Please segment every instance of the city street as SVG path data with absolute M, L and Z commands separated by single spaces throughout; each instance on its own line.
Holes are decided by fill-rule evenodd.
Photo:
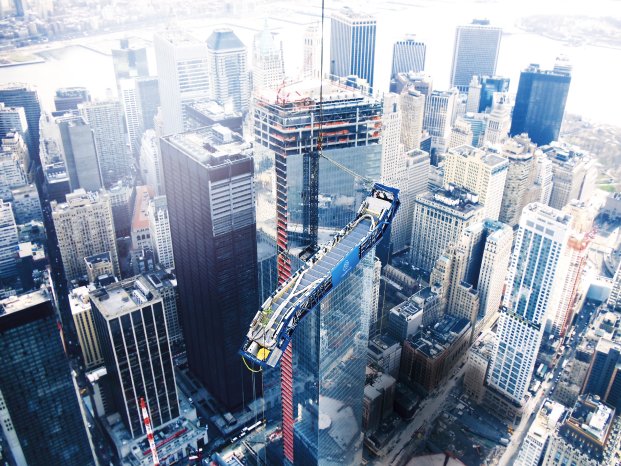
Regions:
M 389 452 L 385 456 L 370 463 L 375 466 L 386 465 L 400 465 L 405 464 L 409 457 L 410 452 L 407 448 L 408 444 L 412 439 L 418 429 L 425 425 L 431 425 L 437 416 L 441 413 L 449 394 L 463 375 L 465 370 L 465 363 L 463 366 L 458 365 L 466 361 L 464 357 L 451 374 L 446 382 L 440 385 L 435 394 L 423 400 L 415 416 L 396 438 L 385 450 Z

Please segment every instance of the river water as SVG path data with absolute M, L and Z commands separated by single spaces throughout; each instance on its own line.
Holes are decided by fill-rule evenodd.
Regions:
M 615 10 L 613 0 L 593 0 L 589 2 L 562 2 L 562 11 L 555 1 L 528 0 L 514 1 L 399 0 L 379 2 L 362 0 L 342 2 L 326 0 L 327 7 L 337 9 L 346 4 L 361 7 L 374 14 L 378 21 L 375 83 L 378 90 L 387 91 L 394 41 L 412 33 L 427 44 L 426 70 L 434 77 L 434 88 L 441 89 L 448 87 L 455 27 L 467 23 L 474 17 L 488 17 L 494 24 L 504 27 L 497 74 L 511 77 L 511 92 L 516 91 L 521 69 L 532 63 L 538 63 L 543 67 L 552 67 L 556 56 L 563 52 L 571 59 L 573 66 L 572 80 L 566 110 L 601 123 L 620 125 L 621 92 L 619 92 L 618 78 L 621 74 L 621 50 L 594 46 L 572 46 L 538 35 L 522 32 L 514 26 L 519 15 L 548 13 L 560 10 L 565 14 L 587 14 L 601 16 Z M 111 56 L 106 54 L 121 36 L 129 33 L 84 38 L 81 44 L 105 52 L 101 53 L 76 45 L 50 44 L 52 49 L 39 53 L 46 59 L 45 63 L 20 66 L 0 69 L 0 82 L 19 81 L 37 85 L 45 109 L 52 110 L 54 90 L 60 87 L 81 86 L 88 87 L 95 98 L 104 98 L 113 94 L 115 87 Z M 318 0 L 306 2 L 284 2 L 277 8 L 247 17 L 186 20 L 176 23 L 205 39 L 214 27 L 227 26 L 233 28 L 247 47 L 251 47 L 253 35 L 267 19 L 270 28 L 282 38 L 287 74 L 295 77 L 302 66 L 303 26 L 319 19 Z M 151 40 L 154 30 L 135 30 L 128 34 Z M 329 34 L 329 20 L 326 20 L 326 33 Z M 326 41 L 326 58 L 330 52 Z M 155 65 L 150 64 L 155 74 Z

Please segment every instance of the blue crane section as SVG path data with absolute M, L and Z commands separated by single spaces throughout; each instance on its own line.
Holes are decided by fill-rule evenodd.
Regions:
M 288 280 L 280 286 L 263 304 L 255 316 L 251 324 L 241 351 L 242 357 L 262 367 L 275 367 L 280 360 L 299 322 L 329 294 L 356 266 L 359 262 L 383 237 L 390 225 L 400 204 L 397 189 L 375 183 L 368 197 L 364 200 L 357 213 L 356 218 L 334 236 L 330 242 L 324 245 Z

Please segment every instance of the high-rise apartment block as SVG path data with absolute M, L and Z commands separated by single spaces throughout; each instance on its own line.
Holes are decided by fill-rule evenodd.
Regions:
M 94 192 L 88 193 L 80 189 L 66 195 L 66 203 L 51 202 L 52 217 L 57 237 L 66 278 L 70 281 L 87 275 L 84 257 L 106 252 L 110 253 L 116 275 L 120 276 L 119 266 L 111 204 L 107 194 Z
M 91 466 L 95 463 L 78 399 L 77 384 L 72 380 L 71 369 L 63 347 L 56 316 L 50 297 L 47 292 L 41 290 L 0 301 L 0 343 L 3 349 L 2 363 L 0 367 L 0 423 L 9 451 L 18 465 L 42 466 L 53 464 L 72 466 Z
M 550 71 L 542 70 L 538 65 L 532 64 L 525 70 L 521 72 L 512 119 L 512 123 L 510 132 L 511 136 L 526 132 L 533 142 L 540 146 L 558 140 L 571 80 L 571 76 L 568 72 Z
M 523 134 L 515 136 L 504 143 L 500 151 L 499 155 L 507 159 L 508 163 L 507 174 L 504 188 L 499 216 L 500 221 L 507 224 L 512 227 L 517 226 L 522 210 L 527 202 L 527 191 L 531 189 L 534 183 L 535 161 L 534 153 L 537 146 L 531 142 L 527 135 Z
M 485 209 L 479 203 L 476 195 L 460 189 L 452 188 L 451 189 L 425 193 L 417 196 L 414 205 L 413 225 L 410 246 L 410 260 L 412 265 L 427 271 L 431 271 L 436 261 L 443 253 L 446 247 L 451 243 L 457 241 L 464 229 L 470 225 L 482 221 L 485 217 Z
M 340 77 L 356 76 L 367 81 L 370 87 L 373 88 L 375 56 L 376 30 L 376 20 L 372 17 L 352 10 L 347 7 L 334 13 L 331 19 L 330 60 L 330 73 L 335 76 Z
M 448 150 L 445 161 L 445 168 L 444 183 L 465 189 L 478 195 L 480 204 L 485 207 L 485 218 L 498 220 L 509 162 L 505 159 L 493 153 L 488 153 L 470 146 L 461 146 Z
M 170 226 L 166 196 L 156 196 L 149 201 L 148 209 L 147 213 L 149 222 L 149 228 L 151 237 L 151 241 L 156 255 L 157 262 L 164 268 L 174 268 L 175 266 L 172 245 Z
M 414 36 L 407 36 L 405 39 L 397 41 L 393 46 L 392 68 L 391 75 L 391 79 L 395 78 L 400 73 L 406 73 L 412 71 L 416 73 L 421 72 L 425 69 L 426 45 L 422 42 L 416 41 Z
M 244 399 L 250 400 L 254 391 L 250 377 L 241 378 L 245 369 L 237 352 L 258 305 L 257 247 L 253 176 L 254 172 L 251 146 L 227 128 L 214 126 L 166 137 L 161 142 L 172 240 L 182 313 L 183 331 L 186 343 L 189 369 L 229 411 L 241 407 Z
M 282 42 L 275 37 L 267 28 L 267 23 L 263 30 L 255 35 L 253 47 L 253 70 L 252 79 L 253 89 L 264 88 L 276 88 L 284 81 L 284 64 Z
M 92 102 L 79 105 L 80 111 L 85 121 L 89 125 L 93 132 L 100 172 L 103 184 L 107 187 L 127 176 L 130 172 L 129 168 L 131 164 L 126 145 L 123 121 L 123 111 L 119 101 L 104 101 L 100 102 Z
M 218 29 L 213 32 L 207 40 L 207 48 L 209 63 L 209 71 L 211 91 L 211 98 L 224 105 L 229 105 L 236 111 L 244 113 L 248 110 L 250 95 L 250 84 L 247 63 L 247 52 L 244 45 L 231 29 Z
M 149 411 L 151 423 L 154 428 L 179 416 L 179 405 L 163 300 L 157 291 L 147 288 L 139 279 L 133 278 L 91 291 L 90 298 L 94 320 L 108 375 L 111 379 L 110 387 L 115 407 L 133 438 L 146 434 L 140 408 L 140 399 L 144 398 Z
M 208 53 L 205 43 L 182 31 L 174 29 L 156 33 L 153 40 L 157 65 L 160 103 L 163 117 L 162 134 L 167 135 L 180 132 L 185 129 L 185 105 L 193 100 L 209 96 L 210 71 Z
M 450 83 L 451 87 L 456 86 L 462 92 L 466 92 L 473 75 L 483 76 L 484 75 L 491 76 L 495 75 L 502 34 L 502 29 L 490 26 L 489 20 L 475 20 L 469 25 L 458 26 L 456 30 Z
M 498 326 L 498 342 L 495 348 L 487 380 L 489 385 L 497 392 L 517 406 L 522 404 L 534 370 L 535 362 L 544 329 L 546 317 L 558 305 L 559 291 L 566 274 L 566 268 L 563 261 L 570 227 L 571 217 L 565 213 L 537 203 L 526 205 L 521 216 L 514 249 L 507 279 L 507 288 L 505 293 Z

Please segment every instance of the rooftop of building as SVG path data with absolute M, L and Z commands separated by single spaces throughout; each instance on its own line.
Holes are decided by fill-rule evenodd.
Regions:
M 35 91 L 35 87 L 31 85 L 26 83 L 13 82 L 9 82 L 11 83 L 0 83 L 0 90 L 8 90 L 31 91 Z
M 34 306 L 50 300 L 50 296 L 46 290 L 42 289 L 16 296 L 11 296 L 0 301 L 0 315 L 6 315 L 30 308 Z
M 89 293 L 90 292 L 89 287 L 85 286 L 80 286 L 82 287 L 77 287 L 71 290 L 69 294 L 69 302 L 72 314 L 72 315 L 76 315 L 80 314 L 84 312 L 89 312 L 91 308 L 90 304 Z
M 225 28 L 214 30 L 207 40 L 207 47 L 212 50 L 218 51 L 235 50 L 245 50 L 245 47 L 243 43 L 231 29 Z
M 438 322 L 430 327 L 420 329 L 414 336 L 409 337 L 407 341 L 411 347 L 430 358 L 435 358 L 439 356 L 451 346 L 456 341 L 468 331 L 470 327 L 470 322 L 466 319 L 453 316 L 447 314 Z
M 148 186 L 144 185 L 136 187 L 136 194 L 134 204 L 133 214 L 131 226 L 132 231 L 144 230 L 149 228 L 148 206 L 150 201 L 154 194 L 153 189 Z
M 80 97 L 85 94 L 89 94 L 88 88 L 77 86 L 69 87 L 58 88 L 55 93 L 55 96 L 60 97 Z
M 169 143 L 193 158 L 203 165 L 213 167 L 218 166 L 236 161 L 252 155 L 252 147 L 251 143 L 244 141 L 240 135 L 219 124 L 210 126 L 165 137 Z
M 29 241 L 27 242 L 20 242 L 18 246 L 18 254 L 20 258 L 31 257 L 35 261 L 44 260 L 46 256 L 45 252 L 45 248 L 40 244 L 33 242 Z
M 101 199 L 99 192 L 88 192 L 81 188 L 79 188 L 66 195 L 66 202 L 60 203 L 53 201 L 50 203 L 53 213 L 62 213 L 67 212 L 75 208 L 82 207 L 99 203 Z
M 611 433 L 612 433 L 615 416 L 615 409 L 603 402 L 596 395 L 581 395 L 570 414 L 559 428 L 558 434 L 564 441 L 575 449 L 580 451 L 587 456 L 601 462 L 605 459 Z
M 531 203 L 524 207 L 523 213 L 528 213 L 529 215 L 536 215 L 539 219 L 544 221 L 549 224 L 560 224 L 569 226 L 571 222 L 572 218 L 569 214 L 563 212 L 541 203 L 535 202 L 536 203 Z M 531 221 L 526 219 L 527 215 L 522 214 L 522 218 L 527 221 Z
M 507 159 L 491 152 L 487 152 L 469 145 L 461 145 L 448 150 L 448 154 L 453 154 L 468 159 L 468 158 L 481 160 L 485 165 L 492 168 L 503 167 L 507 168 L 508 164 Z
M 366 375 L 364 394 L 365 398 L 374 399 L 382 395 L 384 391 L 394 387 L 396 383 L 396 379 L 390 375 L 380 372 L 372 371 Z
M 185 31 L 175 28 L 170 29 L 162 30 L 156 33 L 156 37 L 160 37 L 168 42 L 173 45 L 204 45 L 204 43 L 194 36 Z
M 472 215 L 483 207 L 479 203 L 479 195 L 462 188 L 458 188 L 452 185 L 448 185 L 441 189 L 436 189 L 432 191 L 428 191 L 416 197 L 416 202 L 433 205 L 447 209 L 461 215 Z
M 522 71 L 522 73 L 530 73 L 542 75 L 546 75 L 570 78 L 570 74 L 566 72 L 561 71 L 560 69 L 546 70 L 541 69 L 540 64 L 530 64 L 527 68 Z
M 306 108 L 319 102 L 320 94 L 323 100 L 323 105 L 332 105 L 340 103 L 346 104 L 353 101 L 365 101 L 379 103 L 379 101 L 371 96 L 368 91 L 368 85 L 365 80 L 357 78 L 340 78 L 333 76 L 322 80 L 318 78 L 289 82 L 277 89 L 261 89 L 256 96 L 258 101 L 283 107 L 296 106 L 302 106 L 299 108 Z
M 339 10 L 333 13 L 333 18 L 344 19 L 357 22 L 360 21 L 368 22 L 369 21 L 375 22 L 376 21 L 374 17 L 370 15 L 363 12 L 354 10 L 349 7 L 344 7 Z
M 85 257 L 84 259 L 87 265 L 93 265 L 105 262 L 107 263 L 111 263 L 112 262 L 110 253 L 111 252 L 107 251 L 105 252 Z
M 420 290 L 401 303 L 390 310 L 390 313 L 398 315 L 407 320 L 413 319 L 420 313 L 422 313 L 425 305 L 428 301 L 436 299 L 438 295 L 434 292 L 431 287 L 425 287 Z
M 207 99 L 203 100 L 196 100 L 186 105 L 189 107 L 204 115 L 213 121 L 221 121 L 233 118 L 238 118 L 242 116 L 241 112 L 237 112 L 234 108 L 223 105 L 213 100 Z
M 114 319 L 133 311 L 149 303 L 160 299 L 159 293 L 155 290 L 148 287 L 138 276 L 90 291 L 90 298 L 97 308 L 106 319 Z

